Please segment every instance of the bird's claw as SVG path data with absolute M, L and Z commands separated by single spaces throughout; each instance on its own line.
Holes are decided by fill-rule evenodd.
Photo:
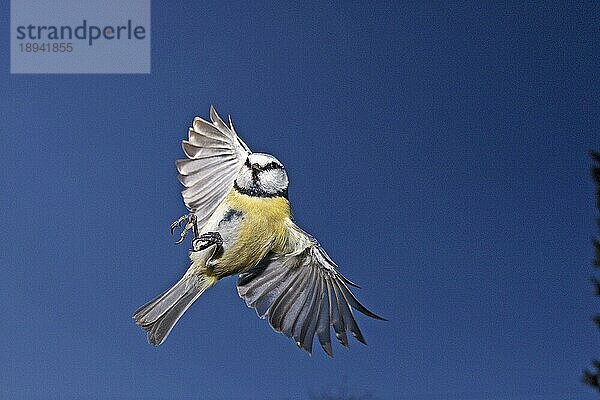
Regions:
M 207 232 L 194 239 L 192 243 L 193 251 L 201 251 L 215 244 L 219 247 L 223 245 L 223 240 L 221 236 L 218 232 Z
M 173 222 L 170 227 L 170 232 L 172 236 L 176 228 L 180 227 L 183 222 L 189 218 L 188 215 L 190 214 L 185 214 Z
M 176 228 L 180 227 L 183 222 L 187 221 L 180 235 L 180 238 L 174 243 L 179 244 L 183 242 L 190 230 L 193 230 L 194 234 L 194 238 L 196 239 L 198 235 L 197 220 L 195 214 L 191 213 L 182 216 L 172 223 L 170 230 L 172 235 Z

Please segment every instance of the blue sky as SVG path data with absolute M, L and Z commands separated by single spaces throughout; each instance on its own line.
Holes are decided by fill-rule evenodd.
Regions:
M 155 1 L 152 10 L 152 73 L 148 75 L 9 75 L 8 4 L 0 5 L 0 55 L 0 201 L 0 263 L 4 272 L 0 300 L 3 310 L 0 398 L 63 398 L 296 399 L 342 387 L 353 393 L 369 393 L 378 399 L 591 399 L 597 396 L 580 383 L 581 372 L 598 353 L 599 335 L 590 318 L 600 308 L 590 283 L 595 211 L 587 151 L 599 147 L 598 4 L 587 2 L 576 6 L 532 5 L 431 4 L 307 3 L 300 5 Z M 223 115 L 231 114 L 241 136 L 253 150 L 271 153 L 285 164 L 291 180 L 290 198 L 297 223 L 318 238 L 346 276 L 363 287 L 355 292 L 364 304 L 389 319 L 389 323 L 358 317 L 369 346 L 352 341 L 349 352 L 337 345 L 330 360 L 316 347 L 312 358 L 296 348 L 293 342 L 276 333 L 237 297 L 233 277 L 206 292 L 181 320 L 164 345 L 153 349 L 130 319 L 133 310 L 175 282 L 188 266 L 187 245 L 176 246 L 168 230 L 171 222 L 185 212 L 173 161 L 183 156 L 180 145 L 194 116 L 207 117 L 210 103 Z

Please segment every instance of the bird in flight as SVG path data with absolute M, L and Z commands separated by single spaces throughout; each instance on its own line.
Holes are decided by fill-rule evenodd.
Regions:
M 178 243 L 182 242 L 191 230 L 194 236 L 190 253 L 191 266 L 175 285 L 137 310 L 132 318 L 147 333 L 148 341 L 154 345 L 162 344 L 181 316 L 202 293 L 225 277 L 238 274 L 237 292 L 249 307 L 255 308 L 259 318 L 266 318 L 273 329 L 293 339 L 299 347 L 311 353 L 315 335 L 324 350 L 329 356 L 333 355 L 330 332 L 332 327 L 337 339 L 344 347 L 348 347 L 347 331 L 361 342 L 366 343 L 353 314 L 353 309 L 375 319 L 386 320 L 364 307 L 349 290 L 349 286 L 358 287 L 340 274 L 336 265 L 313 237 L 297 226 L 292 216 L 288 196 L 288 177 L 282 163 L 271 155 L 252 152 L 237 134 L 230 118 L 227 126 L 211 105 L 209 121 L 196 117 L 182 146 L 187 159 L 176 161 L 180 181 L 183 186 L 182 196 L 189 212 L 171 224 L 171 233 L 183 225 Z

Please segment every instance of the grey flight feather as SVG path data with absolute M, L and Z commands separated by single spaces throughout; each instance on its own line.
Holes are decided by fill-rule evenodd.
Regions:
M 148 342 L 154 345 L 159 345 L 164 342 L 174 326 L 183 314 L 204 291 L 214 284 L 215 281 L 202 275 L 186 275 L 171 288 L 137 310 L 133 316 L 133 318 L 140 327 L 148 333 Z
M 177 160 L 176 164 L 179 174 L 179 180 L 185 188 L 181 193 L 187 208 L 196 215 L 198 228 L 202 228 L 233 186 L 236 177 L 247 157 L 251 153 L 248 147 L 236 133 L 230 118 L 228 127 L 217 113 L 212 105 L 210 111 L 210 122 L 196 116 L 188 133 L 188 140 L 182 141 L 182 146 L 187 159 Z
M 298 241 L 303 247 L 290 254 L 277 254 L 271 253 L 254 268 L 241 274 L 238 281 L 238 292 L 249 307 L 255 308 L 259 317 L 267 319 L 274 330 L 294 339 L 298 346 L 311 353 L 313 341 L 316 334 L 322 347 L 327 354 L 332 356 L 330 333 L 332 327 L 339 342 L 344 346 L 348 346 L 347 332 L 351 333 L 359 342 L 366 343 L 352 312 L 352 308 L 370 317 L 377 319 L 385 319 L 370 311 L 357 300 L 348 288 L 349 282 L 336 269 L 335 265 L 316 241 L 297 227 L 294 233 L 305 235 L 305 240 Z

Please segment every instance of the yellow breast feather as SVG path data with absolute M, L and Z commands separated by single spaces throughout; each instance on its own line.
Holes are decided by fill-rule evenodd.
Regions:
M 291 218 L 291 210 L 288 200 L 283 197 L 259 197 L 242 194 L 234 189 L 228 195 L 225 201 L 231 208 L 241 211 L 243 216 L 238 239 L 234 245 L 219 259 L 215 268 L 217 273 L 226 271 L 230 275 L 255 266 L 270 251 L 282 251 L 286 244 L 288 222 Z

